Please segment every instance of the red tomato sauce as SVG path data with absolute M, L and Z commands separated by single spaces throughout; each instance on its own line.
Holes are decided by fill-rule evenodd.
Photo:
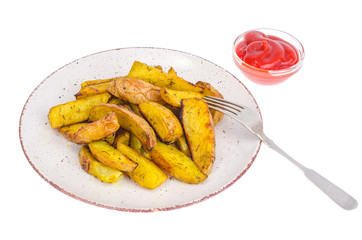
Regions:
M 257 31 L 251 31 L 244 36 L 244 40 L 237 45 L 235 50 L 240 59 L 246 63 L 250 65 L 261 69 L 268 70 L 279 70 L 287 68 L 294 65 L 299 61 L 298 52 L 294 46 L 288 42 L 282 39 L 275 36 L 269 35 L 265 35 L 264 33 Z

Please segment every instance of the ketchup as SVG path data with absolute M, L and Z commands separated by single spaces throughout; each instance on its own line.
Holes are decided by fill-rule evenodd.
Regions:
M 250 65 L 261 69 L 268 70 L 279 70 L 287 68 L 294 65 L 299 61 L 298 52 L 294 46 L 288 42 L 282 39 L 275 36 L 265 34 L 259 31 L 252 31 L 245 33 L 244 40 L 237 44 L 235 51 L 237 55 L 246 63 Z

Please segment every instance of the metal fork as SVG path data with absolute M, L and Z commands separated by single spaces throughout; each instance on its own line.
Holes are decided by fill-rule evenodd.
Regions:
M 354 198 L 337 186 L 315 171 L 302 165 L 290 156 L 279 147 L 269 138 L 264 134 L 263 129 L 263 123 L 260 118 L 258 113 L 245 106 L 242 106 L 223 99 L 210 96 L 207 96 L 202 99 L 208 104 L 209 108 L 221 112 L 237 121 L 243 125 L 253 133 L 266 145 L 274 150 L 279 153 L 303 171 L 304 175 L 319 188 L 328 196 L 340 206 L 347 210 L 351 210 L 357 208 L 358 202 Z

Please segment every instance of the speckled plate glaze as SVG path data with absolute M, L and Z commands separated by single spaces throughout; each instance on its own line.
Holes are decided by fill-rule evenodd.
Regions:
M 82 170 L 78 161 L 78 153 L 80 146 L 67 141 L 58 131 L 51 128 L 48 122 L 47 115 L 51 107 L 65 102 L 75 100 L 74 95 L 80 88 L 80 84 L 87 80 L 109 78 L 127 75 L 134 60 L 140 61 L 152 65 L 162 65 L 166 70 L 171 66 L 176 70 L 178 75 L 191 82 L 204 81 L 211 83 L 229 100 L 246 105 L 251 108 L 259 111 L 258 105 L 252 95 L 240 81 L 230 73 L 212 62 L 188 53 L 168 49 L 139 47 L 141 48 L 124 48 L 105 51 L 86 56 L 70 63 L 57 70 L 40 83 L 30 96 L 23 109 L 20 120 L 19 132 L 21 144 L 26 157 L 31 165 L 38 174 L 55 188 L 76 199 L 101 207 L 123 211 L 146 212 L 177 209 L 205 200 L 221 192 L 230 186 L 242 176 L 250 167 L 258 153 L 261 143 L 257 138 L 232 119 L 226 117 L 215 127 L 216 137 L 216 158 L 212 172 L 206 181 L 197 185 L 183 183 L 171 178 L 158 188 L 154 190 L 145 189 L 137 185 L 126 177 L 114 184 L 103 183 Z

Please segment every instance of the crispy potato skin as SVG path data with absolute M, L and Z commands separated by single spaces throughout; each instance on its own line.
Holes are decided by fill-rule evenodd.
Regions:
M 171 110 L 157 103 L 153 102 L 144 102 L 138 105 L 140 110 L 143 115 L 152 126 L 155 131 L 162 141 L 168 143 L 172 143 L 176 141 L 180 137 L 183 135 L 182 127 L 177 117 L 173 114 Z
M 91 153 L 87 146 L 83 145 L 85 146 L 82 146 L 79 152 L 79 162 L 83 170 L 89 174 L 92 175 L 97 178 L 103 182 L 112 183 L 118 182 L 123 176 L 122 172 L 116 169 L 107 166 L 97 161 Z
M 120 126 L 116 114 L 113 112 L 106 116 L 92 123 L 87 124 L 83 126 L 76 131 L 73 130 L 77 127 L 68 126 L 62 127 L 60 130 L 65 138 L 66 138 L 70 141 L 81 144 L 88 143 L 95 141 L 100 140 L 116 132 Z M 81 124 L 77 124 L 78 126 Z
M 155 146 L 157 139 L 155 134 L 153 130 L 146 120 L 134 113 L 126 107 L 113 104 L 99 104 L 91 109 L 89 116 L 89 120 L 92 121 L 98 120 L 111 112 L 115 112 L 117 116 L 120 126 L 124 129 L 134 134 L 141 141 L 143 145 L 147 150 L 151 150 Z
M 108 81 L 110 82 L 105 82 L 92 85 L 84 86 L 86 87 L 81 88 L 79 92 L 75 94 L 76 99 L 81 99 L 86 97 L 108 92 L 108 88 L 110 84 L 112 84 L 113 81 Z
M 170 89 L 164 88 L 163 87 L 160 91 L 161 98 L 167 103 L 174 107 L 181 108 L 181 101 L 182 99 L 193 98 L 200 98 L 200 99 L 204 96 L 202 93 L 187 91 L 178 91 Z
M 155 189 L 168 179 L 168 176 L 154 163 L 145 157 L 135 150 L 121 143 L 117 145 L 117 149 L 125 155 L 130 159 L 138 164 L 137 168 L 128 174 L 130 178 L 134 180 L 137 184 L 145 188 L 151 189 Z
M 134 170 L 137 166 L 137 163 L 136 163 L 132 161 L 118 150 L 114 148 L 109 144 L 105 141 L 97 141 L 95 142 L 89 143 L 89 148 L 94 157 L 99 161 L 104 164 L 108 166 L 119 170 L 125 172 L 130 172 Z
M 143 102 L 152 101 L 156 102 L 163 103 L 163 101 L 160 95 L 160 88 L 153 85 L 142 80 L 137 79 L 125 78 L 120 79 L 116 80 L 108 87 L 108 91 L 113 95 L 121 99 L 134 104 L 139 104 Z
M 206 96 L 212 96 L 220 98 L 224 98 L 222 94 L 215 88 L 210 84 L 206 82 L 199 81 L 195 84 L 198 86 L 200 86 L 204 88 L 203 95 Z M 210 112 L 212 116 L 214 125 L 215 126 L 221 121 L 224 115 L 224 114 L 215 110 L 210 109 Z
M 108 102 L 111 96 L 109 93 L 105 93 L 97 95 L 92 96 L 82 99 L 73 101 L 55 106 L 50 109 L 48 116 L 49 121 L 52 128 L 59 128 L 68 125 L 70 125 L 82 122 L 88 119 L 90 111 L 94 106 L 99 104 Z
M 195 85 L 181 78 L 174 74 L 170 73 L 164 72 L 158 69 L 137 61 L 135 61 L 127 77 L 130 78 L 140 79 L 156 86 L 160 87 L 164 87 L 176 90 L 202 92 L 203 88 Z
M 182 112 L 181 117 L 184 130 L 192 158 L 195 163 L 204 174 L 210 174 L 214 162 L 215 156 L 215 136 L 212 118 L 207 105 L 203 100 L 196 98 L 192 98 L 188 99 L 182 99 Z
M 173 177 L 180 181 L 185 182 L 191 184 L 195 184 L 203 182 L 207 179 L 207 175 L 201 172 L 200 170 L 190 158 L 173 146 L 169 145 L 159 142 L 158 141 L 154 149 L 150 153 L 153 162 L 158 166 L 164 171 Z

